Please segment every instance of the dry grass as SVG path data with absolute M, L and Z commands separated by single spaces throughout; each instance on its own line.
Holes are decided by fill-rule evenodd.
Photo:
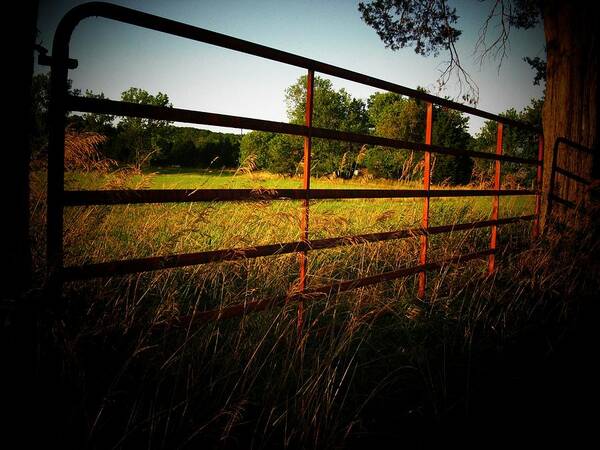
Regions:
M 200 311 L 281 295 L 295 288 L 298 266 L 295 255 L 274 256 L 75 283 L 64 286 L 68 302 L 66 327 L 54 328 L 55 340 L 73 366 L 64 375 L 78 386 L 84 404 L 72 406 L 72 413 L 81 419 L 73 425 L 84 429 L 88 446 L 102 448 L 176 448 L 189 446 L 262 448 L 269 447 L 331 448 L 369 427 L 366 417 L 373 400 L 398 391 L 406 402 L 397 408 L 442 416 L 450 398 L 441 366 L 447 363 L 439 348 L 469 348 L 480 333 L 509 336 L 562 293 L 580 288 L 584 275 L 580 258 L 557 266 L 557 258 L 566 259 L 564 246 L 555 237 L 510 257 L 509 252 L 523 247 L 530 231 L 522 225 L 509 225 L 500 232 L 506 253 L 501 258 L 502 271 L 488 278 L 481 260 L 448 267 L 429 274 L 427 302 L 415 300 L 415 278 L 401 279 L 337 295 L 320 296 L 306 302 L 303 333 L 297 331 L 297 306 L 292 304 L 239 318 L 198 326 L 185 322 L 174 328 L 163 325 L 181 317 L 192 317 Z M 65 217 L 65 245 L 68 265 L 128 257 L 245 246 L 298 239 L 300 217 L 298 203 L 265 202 L 228 205 L 178 205 L 95 207 L 68 210 Z M 309 286 L 362 277 L 415 264 L 418 256 L 418 238 L 383 243 L 359 244 L 309 254 Z M 406 227 L 419 222 L 420 203 L 371 201 L 367 202 L 319 202 L 311 206 L 312 237 L 335 236 Z M 431 259 L 441 259 L 487 247 L 489 230 L 474 230 L 431 237 Z M 439 223 L 457 223 L 484 218 L 488 212 L 475 202 L 460 207 L 450 201 L 434 205 Z M 42 175 L 33 173 L 33 238 L 37 249 L 43 248 L 44 199 Z M 118 186 L 149 185 L 157 180 L 124 174 Z M 250 161 L 236 176 L 257 177 Z M 42 282 L 43 252 L 38 251 L 36 261 Z M 578 245 L 596 248 L 597 242 L 588 240 Z
M 102 173 L 106 173 L 117 164 L 115 161 L 104 157 L 98 150 L 98 146 L 107 141 L 106 136 L 93 132 L 79 132 L 72 129 L 67 129 L 65 133 L 65 152 L 64 159 L 66 171 L 80 171 L 89 172 L 93 171 Z

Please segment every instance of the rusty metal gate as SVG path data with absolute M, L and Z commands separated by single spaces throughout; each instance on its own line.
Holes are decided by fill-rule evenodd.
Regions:
M 204 321 L 237 316 L 288 301 L 297 301 L 301 318 L 303 300 L 322 294 L 337 293 L 411 275 L 419 275 L 418 297 L 425 298 L 426 272 L 452 263 L 487 258 L 489 272 L 494 272 L 498 226 L 521 221 L 533 221 L 532 238 L 539 234 L 543 149 L 543 138 L 540 129 L 523 123 L 352 71 L 240 39 L 108 3 L 89 3 L 75 7 L 62 18 L 54 37 L 51 64 L 50 138 L 49 143 L 47 256 L 50 285 L 56 295 L 60 295 L 63 282 L 173 268 L 214 262 L 292 253 L 299 253 L 299 268 L 298 291 L 283 298 L 254 301 L 196 314 L 194 319 Z M 80 21 L 91 16 L 98 16 L 307 69 L 307 90 L 305 124 L 300 125 L 197 111 L 70 96 L 67 89 L 67 73 L 73 62 L 69 57 L 69 44 L 72 32 Z M 64 191 L 64 149 L 66 111 L 109 114 L 274 132 L 304 137 L 303 184 L 301 189 L 280 189 L 265 191 L 246 189 L 205 189 Z M 135 204 L 174 202 L 206 202 L 272 200 L 303 199 L 300 237 L 298 241 L 251 247 L 143 258 L 64 267 L 63 260 L 63 209 L 68 206 Z M 341 78 L 423 101 L 427 106 L 425 144 L 317 127 L 312 126 L 314 76 L 316 72 Z M 424 172 L 423 189 L 310 189 L 311 144 L 313 138 L 318 138 L 424 152 Z M 309 201 L 316 199 L 365 199 L 370 198 L 423 198 L 423 215 L 421 228 L 313 240 L 309 238 Z M 367 277 L 306 289 L 308 252 L 359 243 L 376 242 L 408 238 L 417 235 L 421 236 L 419 265 Z M 488 153 L 449 148 L 432 144 L 433 104 L 498 122 L 496 153 Z M 486 190 L 430 190 L 430 158 L 432 153 L 485 159 L 495 161 L 494 188 Z M 489 220 L 467 223 L 429 227 L 429 206 L 430 198 L 492 196 L 492 213 Z M 430 235 L 486 227 L 491 228 L 489 249 L 463 255 L 441 261 L 427 261 L 428 239 Z M 539 150 L 537 160 L 503 155 L 503 126 L 519 127 L 539 136 Z M 535 190 L 500 190 L 501 165 L 502 161 L 537 167 Z M 500 196 L 536 195 L 535 214 L 499 219 Z

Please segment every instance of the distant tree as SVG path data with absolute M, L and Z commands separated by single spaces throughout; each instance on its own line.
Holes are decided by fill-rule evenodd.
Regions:
M 460 112 L 439 107 L 434 107 L 432 134 L 432 143 L 445 147 L 466 150 L 470 148 L 472 138 L 468 131 L 468 123 L 469 119 Z M 457 157 L 448 155 L 432 154 L 432 166 L 431 181 L 434 183 L 440 183 L 446 181 L 452 184 L 466 184 L 470 182 L 474 162 L 471 158 L 464 156 Z
M 506 126 L 503 135 L 503 150 L 505 154 L 524 158 L 533 159 L 537 158 L 538 144 L 537 136 L 518 128 Z M 541 125 L 541 119 L 543 100 L 532 99 L 530 104 L 519 112 L 513 107 L 499 114 L 502 116 L 521 121 L 537 126 Z M 497 136 L 497 123 L 493 121 L 486 121 L 473 141 L 472 149 L 479 151 L 495 152 Z M 517 164 L 503 163 L 501 172 L 515 177 L 517 181 L 530 185 L 535 175 L 535 171 L 526 169 L 521 165 Z M 486 160 L 475 159 L 475 173 L 480 180 L 486 179 L 491 180 L 493 173 L 493 164 Z
M 114 139 L 117 133 L 115 121 L 115 116 L 106 114 L 87 113 L 82 115 L 73 114 L 67 117 L 68 128 L 81 133 L 87 133 L 98 134 L 106 138 L 99 141 L 96 145 L 96 149 L 100 155 L 112 155 L 114 152 L 112 148 Z M 86 90 L 85 97 L 87 98 L 106 99 L 103 93 L 96 94 L 90 90 Z
M 425 142 L 425 103 L 393 93 L 375 93 L 368 99 L 368 112 L 374 135 L 414 142 Z M 415 176 L 422 177 L 422 156 L 416 156 L 412 150 L 375 147 L 367 151 L 365 165 L 374 175 L 389 178 L 409 179 Z M 452 148 L 466 149 L 470 144 L 471 138 L 467 130 L 468 120 L 463 114 L 435 106 L 432 134 L 432 143 Z M 472 162 L 471 158 L 433 155 L 432 168 L 432 182 L 438 183 L 444 181 L 454 184 L 464 184 L 470 181 Z
M 385 93 L 377 92 L 368 99 L 368 114 L 373 134 L 378 136 L 415 142 L 423 142 L 425 125 L 425 108 L 421 103 L 394 93 Z M 378 177 L 401 179 L 409 179 L 418 169 L 417 165 L 419 161 L 411 150 L 375 146 L 367 150 L 364 163 L 371 173 Z
M 201 159 L 201 155 L 193 141 L 189 139 L 182 139 L 175 142 L 172 146 L 169 157 L 169 162 L 185 167 L 196 167 L 200 165 Z
M 202 141 L 206 139 L 214 133 L 208 130 L 191 127 L 173 127 L 171 137 L 173 141 L 180 140 L 191 140 L 197 145 Z
M 270 140 L 274 137 L 274 133 L 271 133 L 259 131 L 253 131 L 248 133 L 247 133 L 242 137 L 240 147 L 240 165 L 251 165 L 253 170 L 266 170 L 270 167 L 269 144 Z
M 117 138 L 118 148 L 120 159 L 139 164 L 146 164 L 150 163 L 150 154 L 160 152 L 159 142 L 164 135 L 170 132 L 171 123 L 166 121 L 133 117 L 126 117 L 121 120 L 118 126 L 119 134 Z M 170 107 L 172 106 L 167 95 L 160 92 L 155 96 L 140 88 L 132 87 L 121 94 L 121 100 L 130 103 L 144 104 L 165 107 Z
M 369 122 L 364 100 L 352 98 L 344 88 L 336 91 L 330 80 L 315 76 L 313 104 L 313 126 L 338 130 L 365 133 L 369 133 Z M 303 144 L 301 138 L 254 131 L 243 136 L 240 146 L 240 164 L 248 163 L 251 159 L 257 169 L 266 169 L 276 173 L 295 174 L 303 157 Z M 342 165 L 349 165 L 356 159 L 361 145 L 327 140 L 313 139 L 311 172 L 316 175 L 330 173 L 340 169 Z M 304 124 L 306 101 L 306 76 L 302 76 L 286 90 L 286 102 L 289 121 L 295 124 Z
M 227 144 L 227 154 L 222 158 L 227 167 L 237 167 L 239 163 L 240 157 L 240 153 L 241 135 L 226 134 Z
M 167 165 L 174 164 L 189 167 L 236 167 L 239 161 L 241 137 L 230 133 L 217 133 L 190 127 L 173 127 L 170 122 L 157 120 L 126 117 L 119 120 L 114 115 L 87 113 L 82 115 L 70 114 L 67 118 L 67 127 L 75 132 L 99 134 L 106 137 L 95 144 L 100 155 L 119 161 L 140 164 Z M 49 100 L 49 75 L 39 73 L 32 78 L 32 144 L 33 154 L 37 155 L 47 144 L 47 131 L 46 117 Z M 161 93 L 153 95 L 142 89 L 133 87 L 122 93 L 121 99 L 127 102 L 167 107 L 171 107 L 168 95 Z M 105 99 L 104 92 L 96 93 L 87 89 L 84 95 L 88 98 Z M 71 95 L 80 95 L 79 90 L 72 90 L 69 79 L 69 91 Z
M 85 131 L 101 133 L 107 136 L 113 135 L 115 130 L 115 115 L 87 113 L 82 116 L 82 125 Z M 90 90 L 86 90 L 84 96 L 87 98 L 102 99 L 106 98 L 103 92 L 97 94 Z
M 30 137 L 32 158 L 35 159 L 39 157 L 41 153 L 45 151 L 48 143 L 48 123 L 47 116 L 50 99 L 50 75 L 47 73 L 39 73 L 32 76 L 31 97 L 31 118 L 32 120 Z M 68 91 L 70 95 L 79 95 L 81 91 L 72 89 L 72 80 L 68 79 Z
M 368 149 L 364 160 L 364 164 L 369 171 L 369 173 L 378 178 L 399 179 L 408 180 L 412 174 L 415 167 L 414 162 L 414 154 L 408 151 L 394 148 L 377 146 Z
M 303 141 L 301 137 L 277 134 L 268 142 L 269 160 L 269 170 L 275 173 L 290 175 L 294 175 L 298 173 L 299 165 L 302 160 L 303 154 Z
M 157 142 L 160 150 L 156 156 L 152 158 L 152 164 L 167 165 L 173 164 L 188 167 L 234 168 L 238 166 L 240 147 L 240 136 L 229 133 L 220 133 L 188 127 L 171 127 L 168 133 L 164 133 Z
M 178 164 L 172 161 L 172 152 L 175 143 L 185 140 L 177 134 L 178 127 L 169 126 L 160 133 L 156 139 L 155 144 L 155 149 L 150 159 L 151 165 L 156 166 Z
M 47 113 L 49 102 L 49 86 L 50 80 L 48 74 L 35 74 L 32 79 L 32 110 L 31 143 L 32 157 L 35 159 L 39 154 L 41 150 L 47 146 L 48 137 Z
M 386 92 L 377 92 L 368 99 L 368 115 L 375 135 L 380 136 L 417 142 L 421 142 L 424 138 L 425 126 L 425 106 L 420 102 L 394 93 Z
M 313 126 L 357 133 L 367 133 L 369 129 L 369 122 L 364 100 L 352 98 L 345 89 L 335 90 L 330 80 L 316 76 L 314 81 L 313 112 Z M 333 172 L 339 169 L 342 162 L 354 161 L 360 149 L 361 145 L 334 141 L 314 139 L 312 149 L 312 172 L 316 174 L 324 174 Z M 290 123 L 299 124 L 304 124 L 304 119 L 306 104 L 306 75 L 299 77 L 296 83 L 289 87 L 286 91 L 287 112 Z

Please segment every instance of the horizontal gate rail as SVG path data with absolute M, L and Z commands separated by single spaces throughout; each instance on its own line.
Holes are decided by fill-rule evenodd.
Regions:
M 241 189 L 144 189 L 140 190 L 88 190 L 64 191 L 64 206 L 137 204 L 160 203 L 205 202 L 244 201 L 290 200 L 312 199 L 316 200 L 335 199 L 381 199 L 404 198 L 422 198 L 426 197 L 437 198 L 465 197 L 508 196 L 523 196 L 536 195 L 538 191 L 521 189 L 511 190 L 479 190 L 443 189 L 435 190 L 378 189 Z
M 449 264 L 495 256 L 498 252 L 495 236 L 497 226 L 524 221 L 534 220 L 533 237 L 537 235 L 540 214 L 541 176 L 543 165 L 543 136 L 537 127 L 349 70 L 240 39 L 112 4 L 94 2 L 77 6 L 67 13 L 59 24 L 54 37 L 51 61 L 51 90 L 49 112 L 48 213 L 47 244 L 49 286 L 60 296 L 63 282 L 121 275 L 217 262 L 295 253 L 299 253 L 300 279 L 290 294 L 276 299 L 252 301 L 194 315 L 192 320 L 205 321 L 237 316 L 292 301 L 299 301 L 299 330 L 302 322 L 302 305 L 305 300 L 367 286 L 420 273 L 419 297 L 424 299 L 426 287 L 426 272 Z M 76 97 L 68 94 L 69 45 L 73 30 L 84 18 L 98 16 L 307 69 L 307 106 L 304 125 L 175 108 L 136 104 L 113 100 Z M 64 152 L 66 111 L 74 111 L 265 131 L 304 137 L 303 189 L 214 189 L 82 190 L 64 191 Z M 302 200 L 301 240 L 293 242 L 114 261 L 64 267 L 63 254 L 64 208 L 76 206 L 165 203 L 241 201 L 268 201 L 272 200 Z M 428 181 L 424 189 L 310 189 L 310 169 L 311 145 L 314 138 L 325 139 L 424 152 L 427 159 L 434 154 L 495 160 L 495 189 L 468 190 L 430 189 Z M 429 219 L 424 220 L 421 227 L 388 232 L 309 240 L 309 200 L 409 198 L 424 198 L 426 213 L 431 198 L 494 197 L 492 220 L 429 227 Z M 314 76 L 317 72 L 406 96 L 425 102 L 428 110 L 426 143 L 422 143 L 322 128 L 312 126 L 312 97 Z M 422 245 L 418 265 L 367 277 L 308 288 L 306 282 L 309 251 L 406 238 L 421 235 Z M 431 144 L 431 129 L 434 104 L 498 122 L 497 153 L 477 152 Z M 438 261 L 427 261 L 427 236 L 490 227 L 494 236 L 489 249 Z M 539 150 L 537 159 L 504 155 L 502 149 L 502 131 L 504 125 L 521 129 L 539 135 Z M 536 189 L 500 189 L 500 162 L 509 162 L 537 167 Z M 535 215 L 498 219 L 499 196 L 536 195 Z
M 250 118 L 198 111 L 139 104 L 102 99 L 98 99 L 69 96 L 67 100 L 67 109 L 73 111 L 109 114 L 208 125 L 273 132 L 301 136 L 308 136 L 308 126 Z M 378 145 L 388 147 L 436 153 L 455 156 L 463 156 L 533 165 L 541 164 L 538 160 L 490 153 L 448 148 L 440 146 L 369 135 L 341 131 L 316 127 L 311 127 L 311 137 L 316 138 L 322 138 L 364 144 Z
M 294 293 L 281 297 L 247 302 L 214 310 L 205 311 L 177 320 L 177 321 L 187 325 L 192 322 L 197 323 L 202 323 L 231 318 L 279 306 L 291 301 L 312 300 L 380 283 L 386 281 L 390 281 L 424 272 L 443 268 L 446 265 L 485 258 L 492 254 L 496 253 L 499 249 L 490 249 L 468 254 L 460 255 L 440 261 L 427 263 L 358 279 L 338 282 L 327 285 L 310 288 L 303 292 Z
M 182 267 L 218 262 L 238 260 L 268 256 L 277 256 L 291 253 L 311 251 L 331 248 L 402 239 L 423 235 L 432 235 L 451 232 L 465 231 L 497 225 L 502 225 L 533 220 L 535 215 L 528 215 L 503 219 L 430 227 L 426 230 L 422 228 L 414 228 L 396 231 L 303 241 L 299 241 L 264 245 L 246 248 L 239 248 L 143 258 L 98 263 L 79 266 L 65 267 L 62 272 L 62 278 L 66 281 L 79 280 L 120 275 Z

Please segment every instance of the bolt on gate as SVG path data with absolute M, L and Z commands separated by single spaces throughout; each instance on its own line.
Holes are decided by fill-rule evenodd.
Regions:
M 298 289 L 284 298 L 258 300 L 195 314 L 194 319 L 200 322 L 233 317 L 289 301 L 298 301 L 299 325 L 302 321 L 303 301 L 320 294 L 337 293 L 407 276 L 419 274 L 418 296 L 423 300 L 426 290 L 426 272 L 453 263 L 488 258 L 488 272 L 494 272 L 498 226 L 523 221 L 533 221 L 532 239 L 539 235 L 543 150 L 542 130 L 526 124 L 369 76 L 265 46 L 131 9 L 106 3 L 94 2 L 75 7 L 64 16 L 56 30 L 51 58 L 51 102 L 49 110 L 50 130 L 48 176 L 48 208 L 47 247 L 49 284 L 55 295 L 60 295 L 63 282 L 165 269 L 216 262 L 283 254 L 297 253 L 299 260 Z M 307 90 L 305 124 L 301 125 L 205 112 L 72 96 L 67 92 L 67 72 L 76 65 L 69 58 L 69 43 L 73 31 L 80 21 L 91 16 L 98 16 L 307 69 Z M 109 114 L 282 133 L 304 137 L 303 184 L 301 189 L 281 189 L 264 191 L 248 189 L 230 189 L 64 190 L 64 162 L 65 120 L 67 111 Z M 65 207 L 95 205 L 140 204 L 174 202 L 204 202 L 278 200 L 302 200 L 301 240 L 260 246 L 141 258 L 65 267 L 63 263 L 63 211 Z M 427 106 L 425 143 L 420 143 L 316 127 L 312 126 L 313 108 L 313 88 L 315 71 L 420 100 Z M 423 189 L 312 189 L 309 184 L 312 138 L 318 138 L 425 152 Z M 422 227 L 395 231 L 311 240 L 309 236 L 309 200 L 322 199 L 371 199 L 376 198 L 423 198 Z M 409 238 L 420 235 L 419 265 L 363 278 L 308 288 L 306 282 L 309 252 L 347 245 Z M 433 104 L 498 122 L 496 153 L 490 153 L 448 148 L 432 144 Z M 430 189 L 431 153 L 485 159 L 495 161 L 494 188 L 475 190 Z M 488 196 L 493 198 L 492 214 L 489 220 L 451 225 L 429 226 L 429 204 L 431 198 L 470 197 Z M 428 237 L 436 234 L 487 227 L 491 229 L 489 249 L 457 256 L 441 261 L 427 261 Z M 532 159 L 503 155 L 503 129 L 505 125 L 522 128 L 539 136 L 538 159 Z M 537 166 L 536 189 L 499 189 L 502 161 Z M 536 195 L 535 214 L 498 219 L 500 196 Z

